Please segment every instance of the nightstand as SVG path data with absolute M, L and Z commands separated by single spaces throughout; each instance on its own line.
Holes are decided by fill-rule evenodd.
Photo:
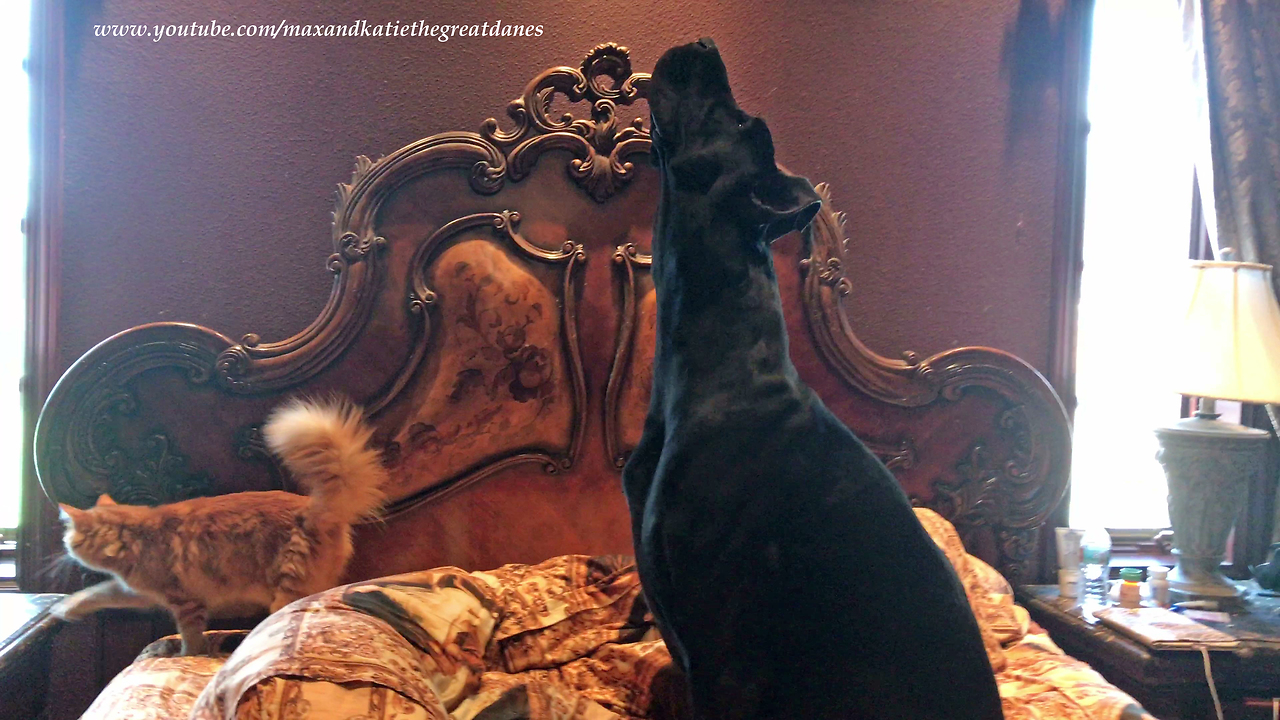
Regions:
M 64 596 L 55 594 L 36 594 L 0 593 L 0 718 L 35 718 L 42 712 L 48 685 L 52 637 L 62 623 L 48 614 L 48 608 Z
M 1198 720 L 1215 717 L 1201 653 L 1182 650 L 1157 651 L 1100 624 L 1085 622 L 1073 599 L 1060 598 L 1056 586 L 1023 586 L 1016 590 L 1017 599 L 1065 652 L 1089 664 L 1110 682 L 1136 698 L 1150 713 L 1163 720 Z M 1280 598 L 1258 596 L 1255 587 L 1245 612 L 1234 614 L 1230 623 L 1203 623 L 1229 634 L 1242 642 L 1239 650 L 1210 652 L 1212 672 L 1226 718 L 1272 718 L 1271 698 L 1280 696 Z

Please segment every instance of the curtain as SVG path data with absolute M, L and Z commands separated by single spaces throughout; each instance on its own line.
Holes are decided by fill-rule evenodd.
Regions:
M 1200 178 L 1212 175 L 1212 183 L 1205 182 L 1204 204 L 1216 214 L 1215 248 L 1232 247 L 1238 250 L 1240 259 L 1280 267 L 1280 0 L 1182 0 L 1188 48 L 1192 59 L 1202 126 L 1209 133 L 1208 156 L 1197 161 Z M 1280 541 L 1280 497 L 1276 499 L 1272 541 Z M 1273 288 L 1280 298 L 1280 274 L 1273 273 Z M 1276 407 L 1267 408 L 1274 424 L 1277 420 Z
M 1244 260 L 1280 266 L 1280 4 L 1274 0 L 1193 0 L 1199 7 L 1203 34 L 1204 82 L 1207 99 L 1212 170 L 1213 202 L 1217 215 L 1218 245 L 1235 247 Z M 1279 274 L 1272 281 L 1280 282 Z

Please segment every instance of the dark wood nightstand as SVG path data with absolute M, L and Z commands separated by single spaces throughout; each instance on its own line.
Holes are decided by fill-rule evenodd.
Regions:
M 34 595 L 0 592 L 0 718 L 36 718 L 42 712 L 48 687 L 52 638 L 61 623 L 46 612 L 63 595 L 49 594 Z
M 1057 586 L 1023 586 L 1016 590 L 1017 599 L 1065 652 L 1091 665 L 1115 685 L 1135 697 L 1150 713 L 1163 720 L 1201 720 L 1215 716 L 1200 652 L 1181 650 L 1152 650 L 1137 641 L 1101 625 L 1086 622 L 1072 600 L 1059 598 Z M 1242 647 L 1233 651 L 1210 652 L 1212 672 L 1226 718 L 1272 718 L 1271 699 L 1280 696 L 1280 598 L 1258 596 L 1255 588 L 1245 612 L 1232 615 L 1231 623 L 1203 623 L 1239 639 Z

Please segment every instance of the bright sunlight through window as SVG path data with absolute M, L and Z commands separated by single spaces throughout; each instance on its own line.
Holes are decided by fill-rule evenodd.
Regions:
M 19 387 L 24 368 L 26 314 L 25 241 L 21 231 L 21 222 L 27 211 L 29 171 L 29 94 L 28 77 L 23 66 L 29 49 L 30 3 L 12 0 L 0 6 L 0 95 L 7 98 L 5 111 L 0 114 L 0 145 L 11 169 L 0 175 L 0 241 L 11 248 L 0 281 L 0 343 L 0 529 L 17 527 L 19 512 L 23 427 Z
M 1189 252 L 1194 149 L 1190 63 L 1182 47 L 1182 16 L 1174 0 L 1098 0 L 1095 10 L 1088 101 L 1090 129 L 1087 151 L 1083 260 L 1078 320 L 1077 389 L 1071 485 L 1070 523 L 1074 527 L 1167 528 L 1166 479 L 1155 457 L 1158 448 L 1153 429 L 1178 419 L 1181 399 L 1148 370 L 1167 360 L 1156 349 L 1164 346 Z

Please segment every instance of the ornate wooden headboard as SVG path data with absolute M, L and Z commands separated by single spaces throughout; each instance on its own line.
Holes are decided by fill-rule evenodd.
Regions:
M 51 393 L 38 423 L 34 452 L 41 482 L 50 499 L 88 507 L 102 491 L 122 502 L 153 504 L 207 494 L 290 487 L 290 481 L 263 448 L 258 429 L 267 412 L 286 395 L 341 392 L 369 409 L 394 480 L 388 519 L 359 528 L 352 578 L 449 564 L 476 569 L 572 552 L 629 554 L 631 537 L 618 472 L 640 434 L 650 388 L 655 308 L 647 254 L 659 179 L 648 163 L 649 138 L 642 118 L 622 119 L 646 93 L 649 75 L 632 72 L 626 48 L 602 44 L 576 68 L 556 67 L 537 75 L 508 109 L 511 130 L 489 118 L 478 132 L 446 132 L 414 142 L 375 162 L 360 156 L 350 183 L 339 185 L 333 225 L 332 295 L 317 319 L 295 336 L 274 342 L 249 334 L 237 341 L 206 327 L 173 323 L 144 324 L 105 340 L 72 366 Z M 1043 376 L 1014 356 L 986 348 L 960 348 L 929 357 L 881 358 L 859 341 L 843 300 L 857 289 L 842 275 L 842 264 L 856 253 L 829 198 L 817 219 L 811 248 L 794 234 L 774 245 L 795 365 L 831 408 L 884 459 L 914 500 L 955 521 L 971 552 L 989 560 L 1015 581 L 1037 573 L 1039 529 L 1065 492 L 1070 444 L 1066 413 Z M 587 119 L 552 113 L 552 103 L 591 105 Z

